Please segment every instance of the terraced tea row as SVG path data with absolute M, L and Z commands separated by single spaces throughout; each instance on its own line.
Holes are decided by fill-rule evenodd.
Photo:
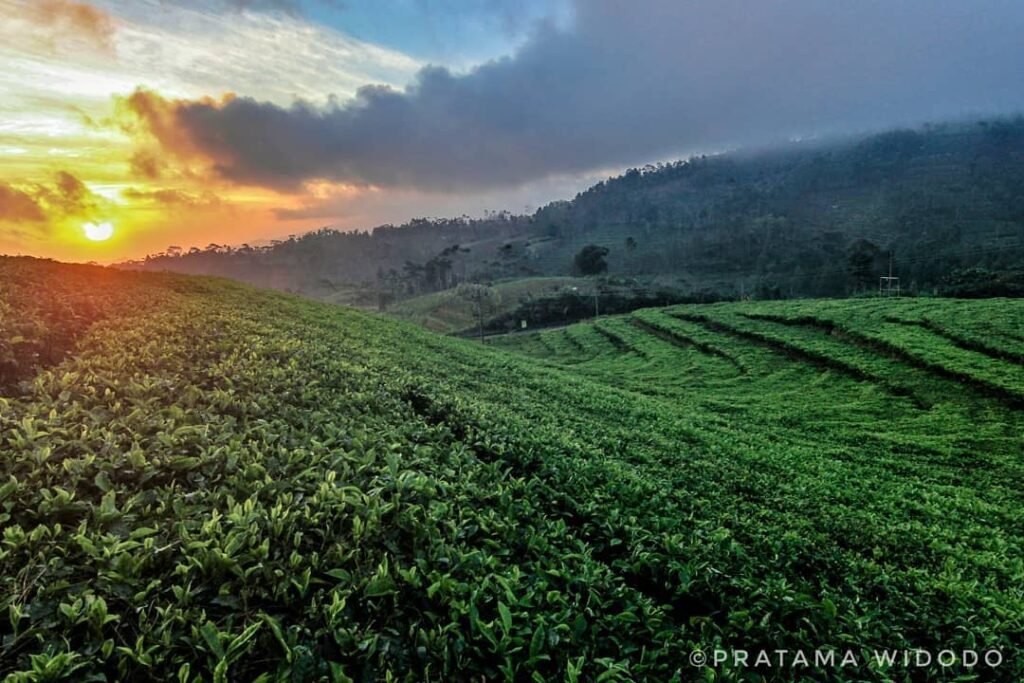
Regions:
M 965 392 L 951 378 L 812 325 L 785 324 L 763 316 L 851 321 L 920 313 L 848 302 L 681 307 L 497 340 L 491 348 L 376 317 L 215 281 L 169 278 L 124 286 L 121 296 L 159 300 L 152 307 L 119 309 L 120 299 L 77 340 L 66 359 L 1 398 L 0 573 L 8 624 L 2 627 L 2 673 L 23 681 L 63 677 L 102 680 L 687 680 L 697 677 L 776 679 L 786 671 L 699 670 L 687 662 L 693 648 L 991 647 L 1004 653 L 1005 664 L 985 677 L 1012 681 L 1024 674 L 1024 565 L 1022 419 L 1006 398 L 979 387 Z M 901 678 L 864 658 L 856 667 L 814 672 L 815 679 Z M 970 672 L 934 669 L 912 675 L 937 680 Z M 937 309 L 924 313 L 948 326 Z

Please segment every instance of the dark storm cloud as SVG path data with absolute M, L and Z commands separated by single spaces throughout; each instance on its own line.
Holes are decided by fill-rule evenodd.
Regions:
M 150 126 L 167 152 L 207 157 L 220 177 L 240 183 L 289 188 L 310 179 L 441 190 L 509 185 L 548 175 L 623 164 L 692 149 L 771 141 L 782 137 L 1024 109 L 1024 4 L 1016 0 L 862 0 L 851 2 L 816 0 L 611 2 L 578 2 L 571 30 L 541 27 L 513 57 L 488 63 L 460 76 L 438 66 L 424 69 L 406 90 L 364 87 L 351 102 L 320 108 L 300 103 L 286 108 L 248 98 L 167 102 L 150 93 L 136 93 L 142 111 L 163 112 Z

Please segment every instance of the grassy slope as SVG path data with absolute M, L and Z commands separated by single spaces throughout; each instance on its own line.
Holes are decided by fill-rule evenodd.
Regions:
M 73 676 L 246 680 L 260 674 L 294 680 L 383 678 L 388 670 L 409 681 L 487 678 L 616 679 L 691 677 L 685 655 L 694 647 L 1002 647 L 1009 662 L 995 676 L 1012 681 L 1022 676 L 1022 445 L 1022 302 L 812 302 L 681 307 L 504 340 L 535 359 L 429 333 L 402 323 L 218 281 L 166 277 L 123 280 L 93 306 L 109 304 L 63 361 L 0 398 L 0 526 L 0 590 L 9 619 L 0 628 L 2 673 L 34 669 Z M 19 281 L 46 292 L 46 272 L 22 268 Z M 82 286 L 57 298 L 73 310 Z M 0 262 L 0 283 L 10 284 L 11 264 Z M 847 678 L 876 677 L 872 671 L 845 669 Z
M 472 328 L 477 323 L 472 302 L 454 296 L 453 291 L 443 291 L 419 296 L 396 303 L 388 312 L 393 316 L 413 322 L 440 333 L 454 333 Z M 591 287 L 591 283 L 585 279 L 569 277 L 531 277 L 499 282 L 493 286 L 500 298 L 487 314 L 489 318 L 513 311 L 519 304 L 521 298 L 528 296 L 538 297 L 552 294 L 562 288 L 569 286 Z

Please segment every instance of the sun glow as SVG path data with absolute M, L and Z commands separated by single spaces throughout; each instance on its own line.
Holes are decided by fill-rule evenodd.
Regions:
M 86 238 L 92 241 L 105 241 L 112 237 L 114 232 L 113 225 L 109 222 L 96 223 L 88 222 L 83 225 L 83 230 Z

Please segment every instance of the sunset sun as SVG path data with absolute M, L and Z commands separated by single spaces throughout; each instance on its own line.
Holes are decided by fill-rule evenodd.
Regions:
M 98 242 L 105 241 L 111 238 L 114 232 L 114 228 L 110 222 L 106 222 L 96 223 L 88 222 L 83 225 L 84 233 L 87 239 Z

